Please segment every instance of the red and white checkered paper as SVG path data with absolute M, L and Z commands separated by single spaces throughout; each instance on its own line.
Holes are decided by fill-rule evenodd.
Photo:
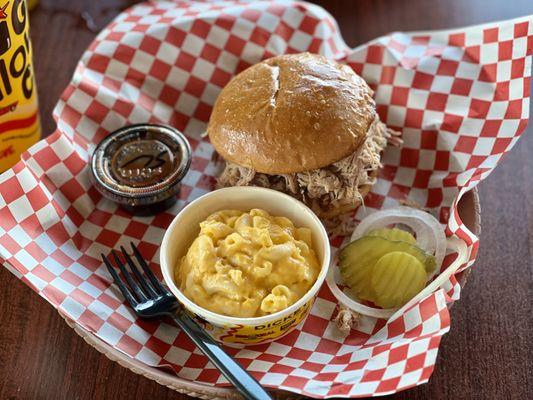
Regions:
M 115 348 L 151 366 L 170 366 L 179 377 L 207 385 L 228 384 L 185 335 L 172 325 L 138 320 L 125 304 L 98 256 L 133 240 L 158 274 L 158 249 L 166 227 L 184 204 L 213 189 L 215 167 L 210 161 L 214 149 L 202 135 L 216 96 L 232 76 L 258 61 L 277 54 L 307 51 L 319 53 L 349 64 L 373 86 L 381 120 L 404 133 L 405 146 L 386 150 L 379 179 L 357 217 L 408 198 L 429 209 L 447 225 L 447 232 L 463 239 L 471 250 L 470 266 L 475 258 L 478 240 L 462 223 L 455 209 L 460 196 L 490 173 L 504 154 L 513 147 L 528 122 L 533 23 L 531 17 L 448 31 L 417 33 L 394 33 L 352 50 L 344 43 L 334 19 L 321 8 L 299 1 L 156 2 L 141 4 L 125 12 L 100 33 L 83 56 L 71 82 L 55 109 L 58 131 L 26 152 L 21 162 L 0 176 L 0 255 L 4 264 L 62 313 Z M 440 340 L 450 327 L 448 305 L 459 297 L 460 287 L 454 276 L 441 289 L 389 321 L 367 318 L 347 337 L 340 335 L 332 321 L 337 303 L 325 285 L 303 326 L 274 343 L 228 351 L 264 385 L 320 398 L 384 395 L 427 382 L 433 370 Z M 92 148 L 110 132 L 128 124 L 144 122 L 167 123 L 187 133 L 194 152 L 191 170 L 186 177 L 177 206 L 154 217 L 132 217 L 101 196 L 90 186 L 87 162 Z M 342 237 L 331 242 L 338 247 Z

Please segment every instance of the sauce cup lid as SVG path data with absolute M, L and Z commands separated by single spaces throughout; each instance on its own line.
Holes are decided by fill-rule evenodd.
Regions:
M 91 163 L 91 169 L 93 181 L 96 188 L 102 195 L 122 205 L 133 207 L 152 205 L 166 200 L 174 196 L 179 191 L 179 184 L 189 169 L 191 161 L 191 147 L 183 134 L 176 129 L 165 125 L 145 124 L 137 124 L 124 127 L 113 132 L 98 144 L 92 156 Z

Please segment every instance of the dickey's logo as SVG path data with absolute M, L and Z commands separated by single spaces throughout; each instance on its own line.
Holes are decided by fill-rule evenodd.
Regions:
M 0 0 L 0 101 L 13 92 L 20 90 L 26 99 L 30 99 L 33 92 L 33 78 L 32 74 L 30 44 L 27 27 L 28 23 L 26 4 L 24 0 Z M 10 57 L 3 57 L 10 50 L 14 51 Z M 18 37 L 23 36 L 23 40 L 16 40 L 14 36 Z M 9 2 L 13 2 L 9 13 Z M 13 50 L 14 43 L 19 44 Z

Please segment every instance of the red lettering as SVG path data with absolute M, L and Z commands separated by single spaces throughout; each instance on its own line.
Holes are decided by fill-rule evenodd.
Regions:
M 11 155 L 15 154 L 15 152 L 12 145 L 10 145 L 10 146 L 2 150 L 0 150 L 0 159 L 7 157 Z

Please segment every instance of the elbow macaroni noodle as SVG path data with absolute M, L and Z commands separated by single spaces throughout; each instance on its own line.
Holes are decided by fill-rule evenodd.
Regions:
M 212 214 L 204 221 L 200 223 L 200 233 L 191 245 L 186 254 L 179 262 L 174 272 L 176 281 L 181 291 L 192 301 L 201 307 L 221 315 L 245 318 L 264 316 L 283 310 L 296 302 L 305 295 L 315 282 L 321 268 L 312 246 L 310 228 L 296 228 L 289 218 L 269 215 L 265 210 L 253 209 L 249 212 L 234 210 L 223 210 Z

